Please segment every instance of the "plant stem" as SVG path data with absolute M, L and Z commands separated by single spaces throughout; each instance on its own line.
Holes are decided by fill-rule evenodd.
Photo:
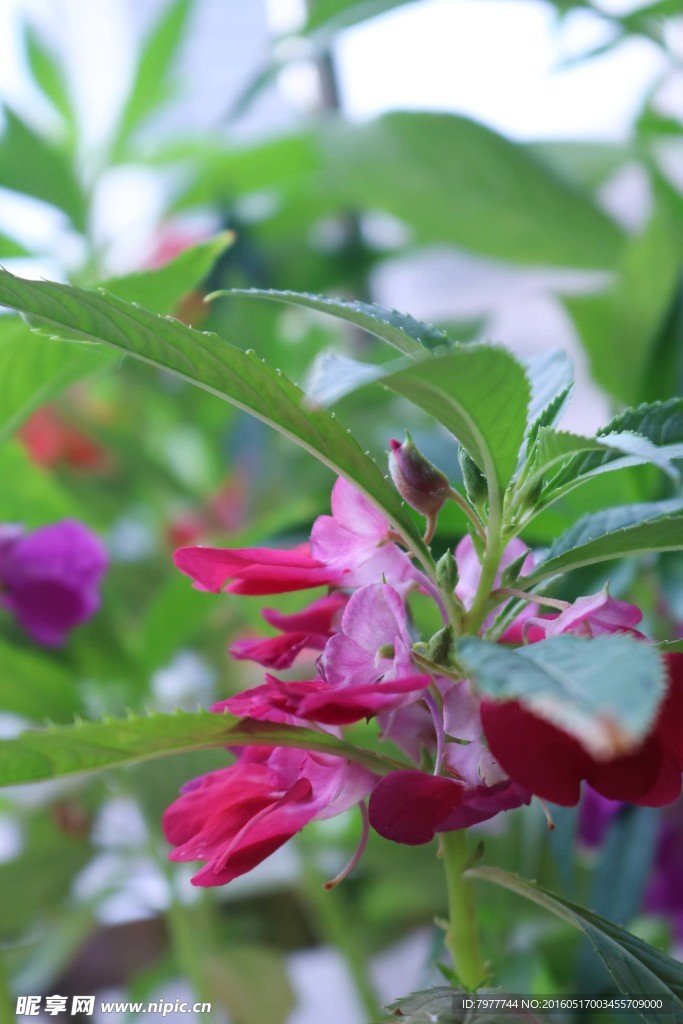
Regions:
M 451 954 L 455 970 L 463 986 L 469 991 L 475 990 L 485 979 L 487 972 L 482 956 L 477 929 L 473 884 L 463 873 L 469 861 L 466 830 L 442 833 L 440 851 L 444 862 L 448 891 L 449 923 L 446 935 L 446 944 Z
M 355 988 L 364 1010 L 370 1019 L 375 1019 L 379 1011 L 379 1000 L 368 970 L 368 959 L 362 934 L 358 930 L 356 921 L 347 909 L 342 893 L 337 890 L 325 890 L 312 852 L 305 837 L 299 840 L 299 849 L 303 860 L 302 883 L 309 906 L 313 912 L 321 937 L 338 950 L 345 960 Z

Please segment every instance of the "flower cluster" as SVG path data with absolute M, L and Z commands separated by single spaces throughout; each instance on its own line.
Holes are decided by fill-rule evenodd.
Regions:
M 22 628 L 38 643 L 45 646 L 61 646 L 70 631 L 91 617 L 100 605 L 99 587 L 108 565 L 107 551 L 99 538 L 80 522 L 69 519 L 28 532 L 20 525 L 0 524 L 0 605 L 12 613 Z
M 222 701 L 212 709 L 258 720 L 295 725 L 338 735 L 341 727 L 364 719 L 377 721 L 380 735 L 407 757 L 407 766 L 381 776 L 340 757 L 282 748 L 246 748 L 231 766 L 192 781 L 165 814 L 164 826 L 174 860 L 206 862 L 193 881 L 199 885 L 221 884 L 252 868 L 314 818 L 328 817 L 368 799 L 369 823 L 382 837 L 405 844 L 427 843 L 437 833 L 466 828 L 539 797 L 567 806 L 578 801 L 583 780 L 605 797 L 656 806 L 674 801 L 680 792 L 683 757 L 683 655 L 669 655 L 669 692 L 649 735 L 637 749 L 600 761 L 577 739 L 514 700 L 483 699 L 467 680 L 429 661 L 412 630 L 410 596 L 419 592 L 433 597 L 446 623 L 445 605 L 449 602 L 465 614 L 472 607 L 482 570 L 475 546 L 467 535 L 455 549 L 455 592 L 445 594 L 414 564 L 385 519 L 360 492 L 340 478 L 332 491 L 332 515 L 317 518 L 308 543 L 290 550 L 184 547 L 175 553 L 175 564 L 204 591 L 265 595 L 324 587 L 327 592 L 291 616 L 266 608 L 263 619 L 278 632 L 273 636 L 238 640 L 232 647 L 233 657 L 255 661 L 268 670 L 263 684 Z M 578 600 L 552 616 L 540 616 L 530 603 L 500 638 L 506 643 L 537 642 L 564 632 L 588 637 L 626 631 L 638 637 L 639 610 L 604 593 Z M 493 587 L 499 587 L 504 569 L 514 563 L 531 569 L 534 555 L 516 538 L 506 548 Z M 283 679 L 272 672 L 292 669 L 303 651 L 319 652 L 314 679 Z M 392 455 L 403 475 L 415 468 Z M 447 488 L 437 479 L 438 502 Z

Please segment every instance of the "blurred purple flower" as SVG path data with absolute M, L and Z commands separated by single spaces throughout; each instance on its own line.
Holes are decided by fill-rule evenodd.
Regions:
M 92 616 L 100 604 L 99 585 L 108 565 L 108 555 L 100 539 L 79 521 L 67 519 L 26 533 L 21 526 L 0 525 L 0 603 L 12 613 L 23 628 L 35 641 L 45 646 L 58 646 L 63 644 L 69 631 Z
M 587 784 L 583 788 L 579 812 L 578 831 L 579 837 L 583 845 L 592 849 L 601 845 L 613 820 L 626 803 L 620 800 L 613 800 L 603 796 Z

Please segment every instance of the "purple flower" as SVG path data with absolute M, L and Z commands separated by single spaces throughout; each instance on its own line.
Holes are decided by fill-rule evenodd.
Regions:
M 63 644 L 69 631 L 92 616 L 100 605 L 99 585 L 108 565 L 108 555 L 100 539 L 80 522 L 68 519 L 25 534 L 22 528 L 9 525 L 0 527 L 0 601 L 16 618 L 25 631 L 37 642 L 46 646 L 58 646 Z

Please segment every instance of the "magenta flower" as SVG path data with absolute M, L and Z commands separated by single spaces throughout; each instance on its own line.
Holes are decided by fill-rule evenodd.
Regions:
M 46 646 L 59 646 L 65 642 L 69 631 L 90 618 L 100 606 L 99 586 L 108 565 L 108 555 L 100 539 L 80 522 L 68 519 L 25 533 L 21 527 L 9 526 L 0 527 L 0 603 L 12 613 L 25 631 L 37 642 Z
M 345 725 L 397 708 L 418 699 L 420 692 L 431 684 L 431 676 L 413 674 L 407 677 L 347 685 L 343 683 L 331 684 L 321 679 L 305 681 L 283 681 L 267 674 L 265 684 L 232 697 L 213 706 L 212 711 L 228 710 L 232 714 L 264 720 L 304 720 L 327 725 Z
M 230 648 L 231 655 L 238 660 L 252 660 L 266 667 L 281 670 L 290 667 L 303 650 L 322 650 L 335 629 L 337 621 L 348 601 L 347 595 L 335 592 L 317 600 L 298 613 L 285 615 L 273 609 L 263 609 L 261 614 L 268 624 L 281 631 L 276 637 L 251 637 L 238 640 Z
M 332 516 L 320 516 L 314 524 L 310 542 L 289 550 L 261 548 L 225 549 L 198 546 L 181 548 L 174 553 L 174 562 L 179 569 L 192 578 L 197 589 L 218 592 L 222 589 L 232 593 L 258 595 L 282 593 L 323 586 L 352 587 L 385 579 L 390 582 L 421 578 L 408 557 L 390 538 L 390 525 L 361 493 L 340 478 L 334 486 L 332 494 Z
M 331 817 L 356 804 L 368 794 L 377 778 L 368 770 L 333 756 L 281 748 L 266 751 L 252 747 L 230 767 L 209 773 L 186 784 L 182 794 L 165 812 L 162 825 L 167 839 L 175 848 L 169 856 L 174 861 L 204 860 L 205 866 L 191 879 L 195 886 L 223 885 L 253 868 L 276 850 L 313 819 Z

